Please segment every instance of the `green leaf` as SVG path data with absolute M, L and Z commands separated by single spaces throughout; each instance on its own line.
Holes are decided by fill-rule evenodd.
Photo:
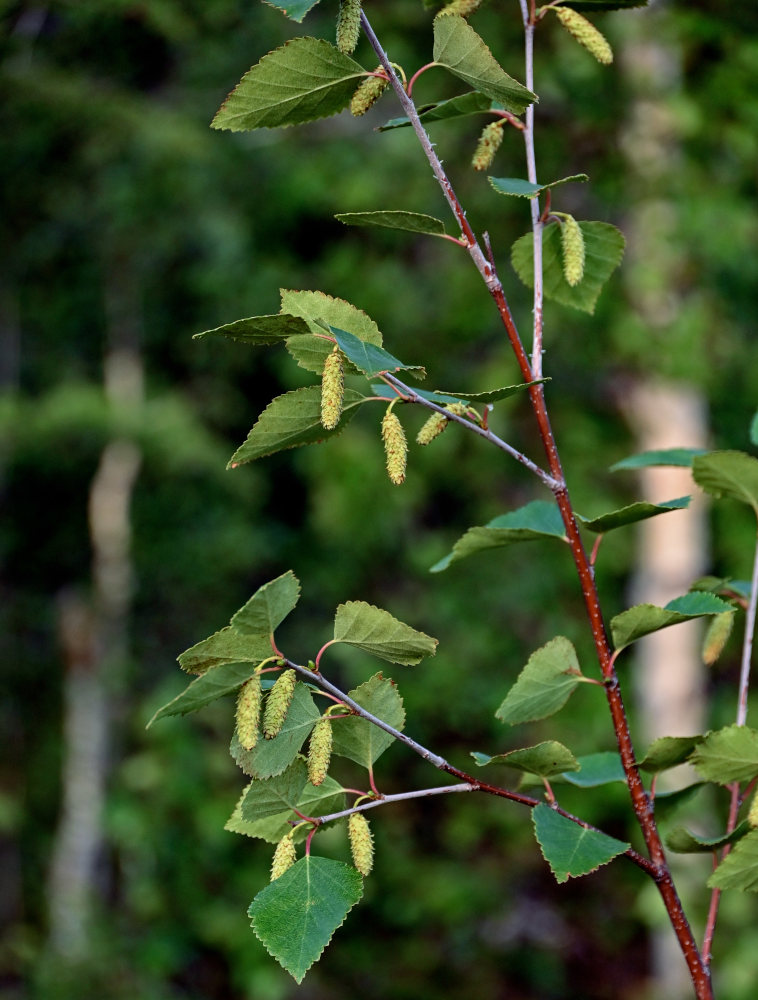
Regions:
M 569 749 L 557 741 L 546 741 L 531 747 L 521 748 L 503 754 L 491 756 L 478 752 L 472 752 L 471 755 L 479 766 L 486 766 L 496 764 L 507 766 L 531 774 L 546 778 L 568 771 L 578 771 L 580 766 L 577 760 Z
M 292 125 L 335 115 L 348 105 L 357 86 L 366 72 L 358 63 L 323 39 L 302 37 L 293 39 L 265 56 L 243 76 L 236 88 L 229 94 L 211 123 L 212 128 L 239 131 Z
M 562 774 L 567 782 L 582 788 L 596 787 L 615 782 L 626 783 L 626 778 L 618 752 L 605 751 L 577 757 L 576 759 L 580 766 L 579 772 Z
M 758 516 L 758 459 L 744 452 L 738 451 L 715 451 L 696 456 L 693 462 L 693 476 L 697 484 L 707 492 L 716 497 L 728 497 L 747 504 L 753 508 Z
M 307 13 L 320 1 L 318 0 L 285 0 L 285 2 L 277 2 L 277 0 L 264 0 L 265 4 L 280 10 L 289 18 L 299 23 L 302 22 Z
M 595 12 L 639 8 L 647 6 L 650 0 L 563 0 L 561 5 L 579 11 Z
M 684 805 L 690 802 L 701 789 L 705 787 L 705 783 L 697 782 L 683 788 L 672 791 L 656 791 L 655 802 L 655 812 L 656 820 L 660 823 L 665 823 Z
M 693 751 L 705 739 L 701 734 L 690 737 L 661 737 L 653 741 L 644 757 L 637 765 L 641 769 L 653 773 L 657 773 L 677 766 L 685 762 Z
M 731 833 L 712 838 L 705 838 L 692 833 L 682 826 L 675 827 L 665 837 L 666 846 L 672 851 L 678 853 L 712 853 L 729 844 L 733 844 L 745 836 L 751 830 L 747 821 L 743 821 Z
M 307 323 L 299 317 L 281 313 L 273 315 L 257 316 L 239 320 L 194 335 L 193 340 L 211 336 L 221 336 L 255 346 L 265 346 L 282 342 L 291 336 L 308 334 L 310 332 Z
M 753 417 L 750 426 L 749 436 L 750 440 L 753 445 L 758 445 L 758 411 Z
M 434 61 L 447 69 L 474 89 L 502 103 L 504 108 L 516 114 L 521 114 L 529 105 L 537 100 L 537 96 L 507 74 L 496 61 L 488 47 L 476 32 L 461 16 L 449 15 L 434 19 Z
M 417 378 L 423 378 L 427 374 L 422 366 L 407 365 L 396 358 L 382 348 L 361 340 L 351 333 L 332 326 L 331 331 L 335 338 L 339 347 L 348 359 L 364 374 L 369 377 L 379 374 L 386 371 L 393 372 L 401 370 L 405 370 L 413 372 Z
M 544 292 L 546 297 L 560 303 L 592 314 L 603 286 L 620 263 L 624 252 L 625 240 L 623 234 L 614 226 L 601 222 L 579 222 L 585 245 L 585 266 L 583 279 L 575 286 L 569 285 L 564 276 L 561 242 L 560 223 L 550 224 L 543 229 L 543 248 Z M 521 281 L 528 287 L 533 287 L 533 234 L 528 233 L 513 244 L 511 256 L 512 264 Z
M 208 669 L 230 663 L 259 663 L 273 654 L 269 635 L 253 635 L 241 632 L 230 626 L 223 629 L 189 648 L 177 658 L 182 669 L 190 673 L 202 673 Z
M 483 404 L 492 403 L 506 398 L 522 391 L 527 390 L 532 386 L 544 383 L 551 380 L 547 379 L 540 379 L 525 383 L 508 386 L 484 392 L 476 393 L 471 393 L 461 396 L 454 396 L 455 399 L 461 399 L 472 404 Z M 439 390 L 437 392 L 444 396 L 452 395 Z
M 448 568 L 452 563 L 484 550 L 547 537 L 560 539 L 566 542 L 565 531 L 557 505 L 548 501 L 534 501 L 517 510 L 497 517 L 484 526 L 471 528 L 456 542 L 451 553 L 431 567 L 430 572 L 439 572 Z
M 519 178 L 497 178 L 490 176 L 488 179 L 491 186 L 497 193 L 510 196 L 532 198 L 538 195 L 543 191 L 568 182 L 585 182 L 589 180 L 588 175 L 582 173 L 565 177 L 546 184 L 533 183 Z
M 486 95 L 477 91 L 473 91 L 444 101 L 422 105 L 417 108 L 419 118 L 426 124 L 439 121 L 450 120 L 473 115 L 492 110 L 505 110 L 499 102 L 493 101 Z M 410 126 L 410 118 L 403 116 L 388 121 L 377 130 L 381 132 Z
M 586 829 L 563 816 L 546 804 L 541 803 L 533 809 L 533 821 L 536 837 L 544 857 L 548 863 L 558 883 L 563 883 L 570 877 L 582 876 L 595 870 L 630 848 L 631 844 L 622 842 L 599 831 Z
M 248 910 L 254 932 L 266 949 L 299 984 L 312 964 L 318 959 L 349 911 L 362 897 L 364 880 L 354 868 L 341 862 L 321 857 L 308 856 L 301 859 L 290 869 L 258 893 Z
M 347 225 L 364 226 L 374 226 L 436 236 L 443 236 L 446 232 L 444 223 L 435 217 L 424 214 L 399 210 L 341 213 L 335 215 L 336 219 Z
M 647 451 L 630 456 L 616 463 L 610 467 L 610 471 L 631 470 L 659 466 L 690 467 L 696 455 L 705 454 L 706 449 L 677 447 L 678 448 L 661 449 Z
M 292 829 L 290 821 L 298 818 L 289 808 L 261 819 L 251 820 L 244 819 L 242 813 L 242 804 L 253 785 L 261 783 L 255 778 L 246 788 L 224 828 L 229 831 L 275 844 Z M 328 774 L 320 786 L 314 786 L 309 783 L 305 785 L 298 800 L 295 805 L 299 812 L 310 817 L 317 817 L 339 811 L 345 808 L 345 795 L 341 785 Z M 298 829 L 293 835 L 295 842 L 305 838 L 310 828 L 305 826 Z
M 496 713 L 498 719 L 511 725 L 543 719 L 557 712 L 566 702 L 577 685 L 581 682 L 582 676 L 574 647 L 568 639 L 558 636 L 532 654 Z
M 664 513 L 675 510 L 687 509 L 692 497 L 686 496 L 659 504 L 640 501 L 608 513 L 590 519 L 579 516 L 578 520 L 584 527 L 593 532 L 602 533 Z
M 286 341 L 287 350 L 300 367 L 320 375 L 326 358 L 334 346 L 330 339 L 325 339 L 326 328 L 331 324 L 351 332 L 361 340 L 381 346 L 382 335 L 376 323 L 363 311 L 345 300 L 333 297 L 319 291 L 280 289 L 282 312 L 305 319 L 312 336 L 293 336 Z M 345 374 L 359 374 L 358 369 L 346 360 Z
M 263 780 L 254 780 L 250 785 L 246 794 L 241 803 L 241 815 L 244 820 L 251 822 L 286 812 L 292 818 L 296 818 L 292 812 L 299 800 L 307 781 L 307 766 L 304 759 L 298 758 L 279 775 Z
M 333 724 L 333 753 L 350 759 L 368 769 L 395 740 L 391 735 L 368 721 L 355 716 L 335 720 Z M 393 681 L 378 673 L 355 689 L 349 692 L 349 696 L 370 713 L 400 731 L 404 728 L 405 716 L 402 699 Z
M 294 573 L 290 570 L 259 588 L 253 596 L 232 618 L 230 624 L 240 632 L 271 635 L 295 607 L 300 597 L 300 584 Z
M 272 739 L 260 739 L 252 750 L 246 750 L 241 747 L 236 731 L 233 736 L 230 748 L 232 757 L 245 774 L 253 778 L 265 779 L 281 774 L 292 764 L 321 714 L 314 703 L 309 690 L 305 684 L 298 682 L 282 729 L 278 735 Z
M 616 650 L 620 650 L 644 636 L 664 628 L 707 615 L 720 614 L 732 610 L 731 605 L 715 596 L 704 592 L 692 592 L 671 601 L 663 608 L 648 603 L 635 606 L 614 617 L 611 621 L 611 632 Z
M 700 775 L 707 780 L 724 785 L 751 779 L 758 775 L 758 730 L 734 724 L 715 731 L 709 732 L 693 753 L 690 760 Z
M 334 625 L 334 641 L 348 644 L 390 662 L 406 665 L 416 665 L 426 656 L 434 655 L 438 640 L 403 623 L 386 611 L 364 602 L 354 601 L 342 604 L 337 608 Z
M 342 414 L 338 426 L 333 430 L 326 430 L 321 423 L 321 386 L 308 386 L 277 396 L 263 411 L 243 443 L 232 456 L 227 467 L 232 468 L 279 451 L 323 441 L 340 433 L 355 414 L 357 408 L 368 398 L 350 388 L 345 390 Z
M 451 395 L 446 393 L 432 392 L 414 388 L 415 393 L 425 399 L 443 406 L 453 403 L 469 403 L 466 398 Z M 372 383 L 370 387 L 374 395 L 382 399 L 393 400 L 397 399 L 397 393 L 386 383 Z
M 753 830 L 741 839 L 737 845 L 721 863 L 706 883 L 709 888 L 727 889 L 736 888 L 745 891 L 758 891 L 758 830 Z
M 170 716 L 183 715 L 196 711 L 219 698 L 235 691 L 252 676 L 256 668 L 254 663 L 232 663 L 213 667 L 191 682 L 181 693 L 158 710 L 149 721 L 146 728 L 150 728 L 158 719 Z

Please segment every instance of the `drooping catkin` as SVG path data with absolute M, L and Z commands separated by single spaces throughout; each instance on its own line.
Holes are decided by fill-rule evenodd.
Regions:
M 438 12 L 437 16 L 441 16 L 455 14 L 465 18 L 471 15 L 478 9 L 481 4 L 481 0 L 452 0 Z
M 258 742 L 262 696 L 260 675 L 256 673 L 242 685 L 238 694 L 236 709 L 236 723 L 238 738 L 241 746 L 246 750 L 252 750 Z
M 373 837 L 367 820 L 363 814 L 355 812 L 351 814 L 348 821 L 348 830 L 351 852 L 355 868 L 365 877 L 369 875 L 373 866 Z
M 495 121 L 490 123 L 483 129 L 471 162 L 474 169 L 478 171 L 485 171 L 491 166 L 495 155 L 503 140 L 503 125 L 501 121 Z
M 323 427 L 328 430 L 332 430 L 338 425 L 341 414 L 344 396 L 344 366 L 341 353 L 337 347 L 326 358 L 323 370 L 321 392 L 321 422 Z
M 357 44 L 360 32 L 361 0 L 341 0 L 336 29 L 336 40 L 337 48 L 344 54 L 348 55 L 353 52 Z
M 422 426 L 419 431 L 416 438 L 417 443 L 423 446 L 427 445 L 444 431 L 450 422 L 442 413 L 434 412 Z M 465 416 L 468 411 L 468 408 L 465 404 L 457 403 L 446 405 L 446 410 L 459 416 Z
M 754 794 L 749 810 L 747 818 L 750 827 L 754 829 L 758 827 L 758 790 Z
M 271 739 L 278 735 L 284 724 L 294 693 L 297 676 L 295 670 L 289 669 L 282 672 L 269 693 L 264 713 L 263 724 L 263 732 L 266 739 Z
M 407 460 L 407 440 L 402 426 L 398 417 L 393 411 L 388 409 L 383 418 L 381 428 L 385 450 L 387 471 L 390 481 L 395 485 L 401 485 L 405 479 Z
M 705 665 L 711 666 L 717 662 L 732 632 L 735 616 L 735 612 L 723 612 L 725 613 L 713 616 L 704 636 L 702 651 L 702 658 Z
M 285 835 L 278 844 L 275 851 L 272 862 L 270 880 L 272 882 L 276 880 L 295 864 L 296 860 L 296 849 L 291 837 L 289 835 Z
M 568 215 L 563 220 L 561 228 L 561 238 L 563 261 L 563 270 L 566 281 L 573 288 L 583 279 L 585 263 L 585 247 L 583 235 L 580 226 L 572 216 Z
M 602 64 L 610 64 L 613 60 L 613 54 L 610 44 L 601 32 L 585 17 L 573 9 L 564 7 L 555 7 L 554 10 L 564 28 Z
M 351 100 L 350 107 L 351 114 L 356 117 L 363 115 L 377 102 L 389 84 L 389 80 L 385 77 L 367 76 L 358 86 Z M 381 66 L 376 68 L 381 71 Z
M 328 771 L 332 749 L 332 722 L 327 718 L 322 718 L 315 726 L 310 736 L 309 749 L 307 760 L 309 782 L 316 787 L 322 784 Z

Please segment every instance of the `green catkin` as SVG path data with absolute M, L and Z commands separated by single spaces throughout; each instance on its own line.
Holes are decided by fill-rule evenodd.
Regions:
M 361 0 L 341 0 L 338 17 L 336 33 L 336 41 L 337 47 L 343 54 L 350 55 L 356 47 L 360 32 Z
M 390 481 L 395 485 L 401 485 L 405 479 L 407 460 L 407 443 L 404 431 L 399 419 L 393 411 L 388 409 L 383 418 L 381 428 L 385 450 L 387 471 Z
M 447 5 L 438 12 L 437 16 L 451 15 L 455 14 L 465 18 L 474 13 L 481 6 L 481 0 L 452 0 Z
M 350 111 L 353 116 L 358 117 L 366 113 L 379 99 L 389 84 L 387 77 L 367 76 L 358 86 L 351 100 Z M 376 69 L 381 71 L 381 66 Z
M 341 354 L 338 348 L 327 356 L 323 369 L 321 393 L 321 422 L 323 427 L 328 430 L 332 430 L 338 425 L 341 414 L 344 396 L 344 367 Z
M 748 814 L 747 819 L 750 826 L 752 829 L 758 828 L 758 792 L 757 790 L 753 797 Z
M 282 672 L 272 688 L 267 699 L 263 722 L 263 732 L 266 739 L 271 739 L 278 735 L 284 724 L 294 693 L 297 678 L 295 670 L 289 669 Z
M 252 750 L 258 742 L 262 696 L 260 675 L 256 673 L 240 688 L 236 706 L 236 725 L 239 742 L 243 749 Z
M 362 813 L 351 813 L 348 822 L 348 830 L 351 852 L 355 868 L 365 877 L 369 875 L 373 866 L 373 839 L 367 819 Z
M 501 121 L 495 121 L 490 123 L 483 129 L 471 162 L 474 169 L 478 171 L 486 171 L 491 165 L 503 139 L 503 125 Z
M 583 278 L 585 262 L 585 247 L 583 235 L 580 226 L 571 215 L 564 217 L 561 228 L 561 239 L 563 259 L 563 270 L 566 281 L 572 287 L 576 286 Z
M 278 844 L 275 851 L 272 862 L 270 879 L 272 883 L 296 863 L 296 849 L 291 837 L 286 834 Z
M 418 444 L 424 446 L 430 443 L 444 431 L 450 422 L 442 413 L 434 412 L 427 420 L 420 429 L 417 435 L 416 440 Z M 468 408 L 465 404 L 455 403 L 445 407 L 446 410 L 459 416 L 464 416 L 468 413 Z
M 600 31 L 586 18 L 573 9 L 562 7 L 552 8 L 555 12 L 564 28 L 602 64 L 610 64 L 613 60 L 613 54 L 610 44 Z
M 326 776 L 331 758 L 332 746 L 332 724 L 328 718 L 322 718 L 315 726 L 311 734 L 307 761 L 309 781 L 313 786 L 321 786 Z
M 714 665 L 720 657 L 732 631 L 735 617 L 735 612 L 725 612 L 725 613 L 713 616 L 704 636 L 702 651 L 702 658 L 705 665 L 710 666 Z

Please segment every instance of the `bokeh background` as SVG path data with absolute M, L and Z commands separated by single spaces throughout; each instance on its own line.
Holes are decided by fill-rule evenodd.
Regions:
M 519 381 L 488 297 L 467 260 L 451 243 L 343 227 L 334 212 L 398 207 L 445 216 L 444 204 L 410 131 L 375 132 L 397 109 L 389 96 L 363 121 L 341 116 L 295 129 L 234 135 L 208 129 L 213 112 L 252 63 L 294 34 L 332 37 L 337 3 L 324 0 L 300 26 L 256 0 L 6 0 L 0 4 L 0 168 L 3 196 L 0 287 L 0 591 L 3 759 L 0 768 L 0 996 L 5 1000 L 282 1000 L 360 995 L 369 1000 L 430 1000 L 464 995 L 515 1000 L 638 1000 L 664 990 L 666 931 L 657 899 L 633 866 L 618 862 L 590 877 L 556 887 L 534 843 L 526 813 L 500 801 L 459 796 L 373 812 L 378 861 L 363 900 L 300 988 L 268 957 L 247 926 L 246 905 L 267 880 L 271 847 L 222 830 L 245 782 L 228 754 L 233 701 L 144 729 L 153 712 L 185 686 L 175 655 L 222 626 L 259 585 L 291 568 L 303 582 L 302 601 L 280 636 L 289 656 L 307 660 L 328 639 L 335 605 L 350 599 L 370 600 L 441 640 L 434 661 L 394 671 L 414 737 L 466 768 L 471 750 L 498 752 L 551 736 L 580 754 L 614 747 L 604 705 L 593 689 L 579 691 L 566 711 L 549 723 L 506 732 L 492 715 L 530 652 L 559 632 L 570 637 L 591 671 L 591 648 L 567 553 L 534 544 L 472 559 L 439 576 L 427 572 L 463 530 L 541 495 L 526 472 L 451 429 L 430 449 L 414 449 L 403 489 L 386 482 L 377 415 L 361 413 L 342 438 L 226 472 L 226 461 L 272 396 L 313 380 L 282 351 L 193 338 L 191 334 L 245 316 L 278 311 L 278 288 L 318 289 L 354 302 L 378 322 L 390 351 L 428 366 L 431 386 L 474 391 Z M 607 467 L 640 447 L 641 427 L 657 420 L 676 443 L 749 448 L 748 427 L 758 399 L 756 337 L 758 105 L 758 11 L 751 5 L 698 0 L 596 18 L 617 52 L 613 68 L 601 68 L 553 22 L 540 28 L 536 72 L 539 177 L 587 172 L 592 183 L 558 189 L 556 208 L 621 226 L 629 240 L 627 256 L 591 316 L 548 305 L 546 366 L 555 427 L 578 510 L 595 514 L 638 498 L 642 484 Z M 528 227 L 528 203 L 498 197 L 467 165 L 482 122 L 468 119 L 431 130 L 476 230 L 488 229 L 518 323 L 528 330 L 531 298 L 509 269 L 509 247 Z M 757 973 L 754 897 L 726 897 L 716 944 L 717 983 L 728 1000 L 753 998 Z M 367 9 L 391 57 L 410 73 L 431 58 L 431 11 L 409 0 L 383 0 Z M 726 503 L 693 542 L 703 571 L 749 577 L 753 531 L 747 512 Z M 638 531 L 628 528 L 605 541 L 597 573 L 609 615 L 628 605 L 642 556 Z M 523 77 L 518 4 L 486 5 L 472 22 L 513 76 Z M 620 784 L 595 795 L 562 789 L 562 802 L 614 835 L 629 836 L 626 792 Z M 700 681 L 708 726 L 732 720 L 739 643 L 734 639 L 718 669 Z M 384 791 L 436 784 L 439 776 L 398 746 L 377 767 Z M 517 397 L 497 406 L 496 425 L 518 448 L 540 455 L 525 401 Z M 708 858 L 679 866 L 698 935 L 705 915 Z M 369 658 L 335 653 L 328 665 L 336 682 L 351 687 L 377 670 Z M 523 149 L 514 131 L 498 154 L 494 175 L 524 176 Z M 420 102 L 462 92 L 455 79 L 431 70 L 416 85 Z M 680 425 L 653 401 L 682 397 L 696 416 Z M 631 656 L 622 671 L 638 738 L 645 731 L 636 714 Z M 319 836 L 324 853 L 345 857 L 344 831 Z M 706 822 L 716 800 L 703 797 L 688 818 Z M 363 41 L 355 56 L 371 69 L 376 61 Z M 344 768 L 346 783 L 366 780 Z

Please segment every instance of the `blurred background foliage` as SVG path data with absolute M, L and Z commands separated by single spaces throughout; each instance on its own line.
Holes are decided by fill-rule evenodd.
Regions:
M 587 665 L 592 653 L 567 553 L 546 543 L 483 556 L 432 578 L 426 572 L 462 531 L 540 495 L 515 463 L 496 470 L 483 444 L 450 430 L 430 449 L 413 449 L 404 489 L 386 483 L 376 413 L 363 414 L 336 440 L 226 473 L 226 460 L 273 395 L 313 380 L 282 352 L 190 337 L 193 333 L 245 316 L 278 311 L 278 287 L 318 289 L 353 302 L 378 321 L 389 350 L 428 366 L 430 387 L 476 391 L 519 381 L 492 308 L 476 274 L 451 243 L 341 226 L 334 212 L 401 207 L 443 216 L 445 208 L 409 129 L 380 134 L 372 129 L 398 112 L 389 97 L 360 122 L 344 115 L 295 129 L 235 135 L 208 130 L 213 111 L 252 63 L 296 33 L 332 38 L 336 3 L 326 0 L 299 26 L 264 4 L 229 0 L 6 0 L 0 4 L 0 177 L 5 194 L 0 226 L 0 489 L 7 512 L 0 523 L 3 720 L 0 995 L 5 999 L 279 1000 L 347 995 L 416 1000 L 467 995 L 532 1000 L 644 997 L 649 985 L 649 941 L 662 916 L 635 868 L 622 862 L 557 888 L 534 846 L 527 814 L 501 802 L 459 797 L 373 813 L 378 863 L 361 904 L 299 990 L 255 941 L 244 910 L 267 879 L 271 848 L 222 830 L 244 783 L 228 754 L 232 700 L 144 732 L 153 710 L 184 687 L 174 657 L 224 624 L 259 585 L 291 567 L 304 583 L 300 607 L 282 629 L 280 646 L 305 660 L 329 637 L 334 607 L 348 598 L 372 601 L 441 640 L 434 661 L 395 671 L 413 736 L 465 768 L 472 748 L 494 753 L 552 736 L 582 754 L 614 745 L 600 693 L 582 689 L 556 721 L 506 732 L 492 716 L 528 654 L 558 632 L 571 637 Z M 539 175 L 544 181 L 582 170 L 592 183 L 558 189 L 556 208 L 619 224 L 630 238 L 630 255 L 590 316 L 548 305 L 546 363 L 554 423 L 578 509 L 591 515 L 636 499 L 633 477 L 607 473 L 607 466 L 635 449 L 622 400 L 630 383 L 650 371 L 691 384 L 709 400 L 713 445 L 743 448 L 758 393 L 754 322 L 757 284 L 758 12 L 750 5 L 701 0 L 597 18 L 620 57 L 610 71 L 598 66 L 551 22 L 540 28 L 537 61 Z M 59 845 L 66 755 L 66 649 L 59 633 L 66 599 L 97 604 L 98 559 L 91 515 L 93 487 L 111 443 L 126 442 L 136 457 L 133 486 L 128 490 L 127 587 L 121 593 L 119 641 L 93 665 L 105 694 L 102 776 L 105 790 L 86 950 L 74 959 L 55 947 L 48 910 L 51 859 Z M 528 227 L 528 204 L 500 198 L 467 166 L 482 122 L 468 119 L 431 130 L 476 230 L 488 229 L 521 330 L 530 326 L 530 295 L 509 272 L 508 248 Z M 717 983 L 731 1000 L 754 996 L 753 900 L 728 897 L 716 943 Z M 430 11 L 406 0 L 388 0 L 368 11 L 391 57 L 411 71 L 430 59 Z M 750 575 L 751 526 L 727 505 L 715 513 L 710 569 L 739 577 Z M 522 78 L 521 32 L 516 1 L 485 6 L 473 22 L 510 73 Z M 605 543 L 598 574 L 609 615 L 624 608 L 636 537 L 628 528 Z M 628 836 L 629 811 L 622 785 L 596 795 L 568 790 L 564 803 L 613 834 Z M 393 746 L 378 766 L 379 787 L 388 792 L 437 783 L 423 762 Z M 518 448 L 540 454 L 525 401 L 517 397 L 497 406 L 495 422 Z M 708 684 L 717 724 L 731 718 L 737 644 Z M 350 687 L 376 671 L 369 658 L 335 653 L 327 666 L 337 682 Z M 416 85 L 419 102 L 461 92 L 454 78 L 430 70 Z M 495 175 L 523 176 L 523 149 L 514 131 L 497 156 Z M 662 70 L 633 57 L 649 37 L 665 55 Z M 345 856 L 343 831 L 320 833 L 324 851 Z M 693 917 L 699 928 L 707 900 L 693 894 Z M 373 69 L 372 53 L 362 41 L 356 57 Z

